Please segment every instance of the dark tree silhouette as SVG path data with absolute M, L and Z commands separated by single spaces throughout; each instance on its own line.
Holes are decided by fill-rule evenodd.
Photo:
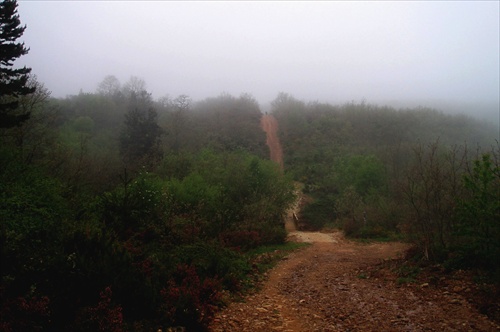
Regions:
M 122 130 L 120 138 L 120 153 L 124 162 L 130 167 L 139 166 L 144 166 L 161 157 L 160 144 L 160 139 L 163 131 L 158 125 L 158 117 L 157 113 L 151 105 L 149 94 L 144 91 L 141 95 L 137 96 L 132 93 L 129 111 L 125 115 L 125 128 Z
M 21 56 L 27 54 L 29 49 L 25 47 L 24 43 L 16 43 L 16 41 L 24 32 L 27 26 L 22 26 L 17 11 L 17 1 L 13 0 L 0 1 L 0 128 L 9 128 L 20 125 L 30 117 L 30 113 L 26 112 L 22 113 L 16 112 L 19 102 L 18 98 L 34 92 L 36 88 L 27 85 L 28 80 L 31 69 L 26 67 L 15 69 L 12 68 L 14 61 Z

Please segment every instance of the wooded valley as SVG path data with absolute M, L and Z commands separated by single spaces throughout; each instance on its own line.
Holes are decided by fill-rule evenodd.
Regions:
M 500 152 L 498 123 L 489 124 L 464 115 L 451 115 L 429 108 L 400 109 L 354 101 L 337 105 L 299 100 L 288 94 L 279 92 L 267 112 L 277 122 L 284 160 L 280 163 L 272 162 L 261 120 L 264 112 L 252 94 L 236 96 L 226 93 L 199 101 L 186 96 L 154 98 L 143 80 L 134 76 L 122 84 L 114 75 L 105 76 L 93 92 L 81 92 L 61 98 L 51 97 L 51 91 L 26 67 L 14 68 L 14 61 L 27 54 L 30 48 L 18 40 L 27 28 L 20 23 L 16 0 L 0 1 L 0 331 L 156 331 L 176 327 L 189 331 L 206 331 L 218 310 L 257 287 L 265 271 L 300 244 L 288 241 L 284 223 L 290 208 L 300 200 L 300 212 L 296 214 L 299 229 L 343 233 L 356 241 L 403 241 L 412 247 L 405 258 L 417 267 L 402 276 L 411 281 L 411 274 L 424 266 L 437 266 L 444 271 L 469 270 L 490 297 L 499 299 L 500 282 Z M 493 320 L 500 321 L 500 305 L 498 301 L 483 311 Z
M 499 285 L 500 225 L 500 163 L 498 127 L 461 115 L 448 115 L 428 108 L 400 109 L 354 102 L 339 105 L 305 102 L 281 92 L 272 103 L 271 113 L 277 120 L 284 158 L 284 170 L 271 160 L 261 122 L 262 113 L 259 103 L 250 95 L 233 96 L 225 94 L 195 102 L 185 95 L 154 99 L 143 80 L 133 76 L 123 84 L 110 74 L 92 91 L 56 99 L 28 68 L 12 69 L 13 61 L 30 50 L 17 41 L 26 27 L 21 26 L 14 0 L 0 2 L 0 263 L 0 331 L 150 331 L 177 326 L 196 332 L 207 328 L 217 310 L 255 286 L 261 275 L 275 260 L 298 245 L 287 242 L 283 219 L 296 200 L 296 188 L 304 188 L 299 227 L 308 230 L 340 229 L 351 238 L 407 241 L 413 245 L 409 258 L 428 264 L 440 263 L 448 269 L 474 269 L 487 284 Z
M 271 112 L 278 120 L 285 159 L 285 173 L 271 161 L 260 124 L 261 113 L 258 103 L 249 95 L 236 97 L 225 94 L 194 103 L 186 96 L 154 101 L 146 90 L 129 90 L 135 79 L 116 90 L 79 94 L 58 100 L 33 76 L 29 82 L 37 91 L 22 98 L 19 108 L 32 114 L 29 120 L 18 126 L 2 129 L 1 173 L 2 265 L 2 303 L 3 329 L 145 330 L 158 326 L 185 326 L 195 330 L 207 325 L 216 309 L 229 299 L 227 291 L 236 294 L 252 284 L 252 274 L 257 273 L 255 248 L 285 243 L 284 214 L 294 199 L 294 180 L 303 184 L 307 200 L 300 217 L 300 227 L 312 230 L 340 228 L 350 237 L 406 240 L 415 244 L 415 255 L 456 268 L 477 268 L 498 273 L 499 205 L 498 129 L 465 116 L 452 116 L 428 109 L 399 110 L 362 103 L 335 105 L 301 102 L 286 94 L 277 95 Z

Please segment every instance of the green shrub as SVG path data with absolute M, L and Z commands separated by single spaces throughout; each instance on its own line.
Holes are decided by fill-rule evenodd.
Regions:
M 328 197 L 320 198 L 305 206 L 301 212 L 300 217 L 300 221 L 303 226 L 304 230 L 308 230 L 315 231 L 322 229 L 326 224 L 335 220 L 337 216 L 335 205 L 332 197 Z
M 219 243 L 215 242 L 210 243 L 204 242 L 199 242 L 194 244 L 179 246 L 170 252 L 171 258 L 171 266 L 176 266 L 182 264 L 186 264 L 195 268 L 198 274 L 202 277 L 220 278 L 223 284 L 225 289 L 233 290 L 238 290 L 241 280 L 245 279 L 247 275 L 251 270 L 249 263 L 242 254 L 230 249 L 222 247 Z
M 453 249 L 455 255 L 454 260 L 462 264 L 494 270 L 500 270 L 500 225 L 500 166 L 494 160 L 490 154 L 484 154 L 481 158 L 474 161 L 472 170 L 464 176 L 463 181 L 466 192 L 466 198 L 459 199 L 457 213 L 458 222 L 454 234 L 456 238 L 454 242 Z

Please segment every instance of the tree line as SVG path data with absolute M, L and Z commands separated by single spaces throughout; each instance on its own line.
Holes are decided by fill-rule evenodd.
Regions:
M 304 190 L 310 203 L 304 207 L 300 220 L 304 229 L 320 229 L 326 227 L 341 227 L 348 236 L 365 238 L 406 239 L 415 244 L 419 255 L 429 261 L 442 262 L 455 267 L 478 267 L 493 271 L 499 271 L 498 259 L 500 252 L 500 159 L 498 128 L 463 115 L 447 115 L 435 110 L 423 108 L 397 110 L 390 107 L 351 102 L 341 105 L 306 103 L 282 92 L 272 103 L 272 112 L 279 121 L 281 140 L 284 145 L 285 167 L 295 179 L 304 183 Z

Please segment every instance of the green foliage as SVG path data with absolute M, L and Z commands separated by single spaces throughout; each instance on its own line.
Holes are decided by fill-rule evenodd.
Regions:
M 373 220 L 381 214 L 381 207 L 376 201 L 387 195 L 387 181 L 383 164 L 373 155 L 350 155 L 337 159 L 320 185 L 308 186 L 315 200 L 304 208 L 301 216 L 306 228 L 317 230 L 337 219 L 337 225 L 342 226 L 347 236 L 370 236 L 375 228 L 365 222 L 368 216 L 371 222 L 381 220 Z M 361 228 L 366 229 L 362 233 Z
M 182 151 L 196 152 L 206 148 L 210 148 L 215 151 L 220 152 L 238 151 L 243 150 L 263 158 L 267 158 L 269 151 L 266 145 L 266 136 L 260 126 L 261 112 L 255 99 L 249 95 L 244 94 L 237 98 L 227 94 L 214 98 L 209 98 L 188 106 L 184 105 L 181 97 L 173 106 L 167 107 L 167 111 L 163 113 L 164 124 L 171 134 L 164 139 L 167 149 L 175 152 Z
M 75 313 L 81 306 L 90 305 L 106 283 L 113 284 L 121 295 L 122 303 L 127 303 L 129 312 L 134 308 L 134 303 L 144 308 L 151 299 L 145 302 L 143 294 L 128 302 L 130 289 L 135 289 L 140 295 L 145 283 L 136 272 L 130 270 L 131 256 L 96 222 L 83 222 L 79 224 L 69 221 L 73 214 L 69 208 L 63 184 L 56 179 L 47 175 L 41 168 L 10 161 L 2 166 L 0 193 L 1 197 L 0 204 L 2 269 L 0 289 L 3 293 L 0 307 L 4 308 L 18 305 L 12 300 L 21 297 L 29 303 L 23 308 L 34 308 L 24 312 L 19 312 L 14 316 L 4 316 L 3 320 L 12 326 L 17 326 L 18 320 L 29 322 L 34 310 L 44 317 L 42 326 L 58 330 L 65 330 L 72 324 Z M 116 275 L 127 275 L 128 278 L 117 279 Z
M 213 217 L 219 201 L 223 199 L 221 187 L 216 184 L 207 183 L 207 179 L 196 171 L 194 171 L 181 180 L 173 179 L 168 183 L 168 191 L 170 194 L 170 203 L 176 214 L 188 213 L 191 211 L 197 211 L 209 217 Z
M 161 152 L 159 147 L 162 130 L 158 125 L 158 115 L 154 109 L 147 105 L 133 106 L 125 115 L 125 127 L 120 136 L 120 153 L 125 163 L 132 166 L 143 166 L 147 165 L 161 156 Z M 132 103 L 135 104 L 140 104 L 139 100 Z
M 470 169 L 463 186 L 461 180 L 465 166 L 454 168 L 452 153 L 445 149 L 437 150 L 432 168 L 428 162 L 429 152 L 420 151 L 421 159 L 410 157 L 415 136 L 427 142 L 438 132 L 443 134 L 443 142 L 455 140 L 462 129 L 479 140 L 486 136 L 475 131 L 475 124 L 465 119 L 451 118 L 430 110 L 399 111 L 355 103 L 338 106 L 304 103 L 282 93 L 273 104 L 285 147 L 286 175 L 273 163 L 259 158 L 269 155 L 260 125 L 261 112 L 255 100 L 246 94 L 238 98 L 224 95 L 192 104 L 187 96 L 154 102 L 138 78 L 131 79 L 122 89 L 116 79 L 109 78 L 96 95 L 83 93 L 36 106 L 40 119 L 54 115 L 49 121 L 37 123 L 50 129 L 41 136 L 27 134 L 43 132 L 28 122 L 16 129 L 16 139 L 3 139 L 0 151 L 0 219 L 1 261 L 0 308 L 3 326 L 24 330 L 38 327 L 49 330 L 121 330 L 181 325 L 197 330 L 204 329 L 217 307 L 223 304 L 227 291 L 238 292 L 252 284 L 252 275 L 272 266 L 286 250 L 283 216 L 295 197 L 292 178 L 303 181 L 313 203 L 305 208 L 302 217 L 315 230 L 326 224 L 341 226 L 354 237 L 391 237 L 399 227 L 419 230 L 415 225 L 401 222 L 422 220 L 403 198 L 405 181 L 414 179 L 418 211 L 425 215 L 454 217 L 446 235 L 446 253 L 461 255 L 469 248 L 481 262 L 491 262 L 498 249 L 488 236 L 496 233 L 497 206 L 491 202 L 498 187 L 498 170 L 485 160 Z M 136 166 L 123 168 L 118 156 L 120 137 L 124 155 L 133 150 Z M 426 188 L 435 195 L 427 202 L 440 202 L 439 209 L 425 205 Z M 167 133 L 161 145 L 157 139 L 160 125 Z M 131 126 L 120 131 L 124 116 Z M 147 160 L 153 151 L 157 159 L 165 151 L 163 159 Z M 442 186 L 431 185 L 442 177 Z M 415 241 L 425 239 L 418 231 Z M 473 218 L 479 214 L 484 225 Z M 456 129 L 445 127 L 448 120 Z M 158 116 L 147 110 L 158 109 Z M 441 190 L 442 200 L 435 199 Z
M 285 169 L 296 180 L 304 183 L 304 192 L 312 197 L 312 204 L 305 207 L 301 215 L 301 224 L 310 229 L 317 229 L 327 225 L 338 225 L 354 237 L 392 237 L 401 229 L 418 236 L 428 234 L 419 239 L 423 251 L 429 250 L 429 242 L 435 251 L 426 255 L 443 256 L 450 244 L 450 220 L 454 207 L 454 197 L 460 194 L 460 154 L 453 148 L 449 149 L 444 146 L 468 143 L 488 146 L 498 135 L 491 127 L 467 117 L 446 115 L 434 110 L 422 108 L 401 110 L 354 102 L 336 106 L 327 104 L 313 103 L 307 104 L 281 92 L 272 104 L 272 111 L 278 120 L 285 158 Z M 417 153 L 414 148 L 417 142 L 424 147 L 439 140 L 440 148 L 427 155 L 423 148 Z M 414 205 L 408 204 L 408 175 L 411 179 Z M 418 225 L 433 224 L 430 228 L 425 226 L 417 231 Z M 420 221 L 407 223 L 408 218 Z
M 205 225 L 204 229 L 199 230 L 204 234 L 213 237 L 221 232 L 248 231 L 257 231 L 260 239 L 257 244 L 284 240 L 285 235 L 282 230 L 283 215 L 287 208 L 293 200 L 293 185 L 291 180 L 282 175 L 277 166 L 269 161 L 264 161 L 245 153 L 235 153 L 217 154 L 212 151 L 206 150 L 200 154 L 192 164 L 192 172 L 181 180 L 173 179 L 167 184 L 170 195 L 170 205 L 175 213 L 196 216 L 198 226 Z
M 384 166 L 380 160 L 375 155 L 354 155 L 343 159 L 339 159 L 333 168 L 335 182 L 341 191 L 351 186 L 353 186 L 357 193 L 363 197 L 367 197 L 369 193 L 377 192 L 380 194 L 387 182 Z
M 172 267 L 178 266 L 184 264 L 194 267 L 199 275 L 214 278 L 219 278 L 225 288 L 233 291 L 238 290 L 241 283 L 247 276 L 251 270 L 249 262 L 246 258 L 236 251 L 223 247 L 220 243 L 214 242 L 203 242 L 199 241 L 195 243 L 182 245 L 175 248 L 169 253 Z
M 194 165 L 196 162 L 196 156 L 197 155 L 185 152 L 184 153 L 174 154 L 166 154 L 163 158 L 161 162 L 156 171 L 157 174 L 165 178 L 169 179 L 173 178 L 176 179 L 181 180 L 189 174 L 194 167 Z
M 83 133 L 90 133 L 94 130 L 95 124 L 94 120 L 88 116 L 80 116 L 78 117 L 72 121 L 72 125 L 75 131 Z
M 106 96 L 97 94 L 81 93 L 77 95 L 69 96 L 65 99 L 58 99 L 53 101 L 61 111 L 61 114 L 64 120 L 69 121 L 82 117 L 83 118 L 90 118 L 94 122 L 95 130 L 100 130 L 118 129 L 116 124 L 123 120 L 124 115 L 128 109 L 129 102 L 124 98 L 114 98 L 110 96 Z
M 498 220 L 500 219 L 500 174 L 497 155 L 494 150 L 476 155 L 473 160 L 466 149 L 453 149 L 446 151 L 436 143 L 425 147 L 419 146 L 415 148 L 415 159 L 408 173 L 408 177 L 402 188 L 406 204 L 410 209 L 411 223 L 405 224 L 407 237 L 415 243 L 422 256 L 430 260 L 444 262 L 448 268 L 479 268 L 495 273 L 499 268 L 498 264 L 500 232 Z
M 396 273 L 398 277 L 397 282 L 397 284 L 415 283 L 416 282 L 416 278 L 420 272 L 421 270 L 419 267 L 410 263 L 405 263 L 396 269 Z
M 204 327 L 221 301 L 223 291 L 238 291 L 249 284 L 249 274 L 253 273 L 252 265 L 245 252 L 263 244 L 282 243 L 286 236 L 283 226 L 283 215 L 293 200 L 293 184 L 273 162 L 263 160 L 247 151 L 266 156 L 265 135 L 260 126 L 260 111 L 253 97 L 244 95 L 239 98 L 223 96 L 196 104 L 193 108 L 181 97 L 165 109 L 132 80 L 123 91 L 116 91 L 116 81 L 102 87 L 99 94 L 84 93 L 36 105 L 37 123 L 26 123 L 3 137 L 0 152 L 0 211 L 2 272 L 0 309 L 3 327 L 32 329 L 36 326 L 51 330 L 119 330 L 137 324 L 146 326 L 181 324 Z M 157 140 L 161 131 L 153 106 L 161 111 L 162 123 L 172 134 L 162 147 Z M 121 172 L 118 154 L 119 142 L 128 165 Z M 154 166 L 161 155 L 161 147 L 169 151 L 158 169 Z M 51 130 L 42 133 L 54 141 L 34 135 L 46 128 Z M 35 100 L 40 94 L 26 100 L 26 105 Z M 123 132 L 118 124 L 127 119 Z M 34 151 L 38 153 L 35 157 L 25 158 Z M 212 150 L 201 149 L 212 145 Z
M 49 253 L 55 248 L 50 245 L 56 245 L 60 241 L 58 237 L 60 225 L 68 215 L 66 203 L 62 195 L 62 186 L 57 180 L 46 176 L 43 172 L 32 166 L 23 165 L 14 161 L 8 163 L 1 173 L 0 190 L 0 213 L 2 241 L 2 251 L 5 256 L 2 260 L 2 275 L 29 273 L 38 269 L 43 269 L 48 259 L 53 259 Z
M 48 270 L 46 274 L 55 285 L 37 284 L 38 289 L 51 297 L 52 319 L 58 322 L 52 327 L 65 329 L 72 324 L 71 317 L 77 316 L 81 326 L 98 326 L 116 321 L 122 311 L 124 319 L 147 319 L 161 307 L 177 308 L 177 315 L 165 314 L 164 319 L 169 324 L 180 323 L 185 324 L 195 317 L 198 324 L 205 325 L 216 305 L 220 305 L 218 289 L 238 290 L 246 276 L 251 270 L 248 260 L 239 253 L 224 247 L 225 243 L 208 236 L 208 231 L 189 238 L 179 234 L 187 231 L 186 224 L 178 224 L 180 218 L 192 225 L 213 230 L 219 228 L 208 223 L 217 221 L 209 218 L 219 206 L 219 202 L 205 199 L 230 192 L 224 188 L 229 182 L 223 168 L 219 168 L 221 173 L 217 174 L 194 171 L 182 180 L 173 179 L 166 181 L 146 172 L 134 179 L 123 178 L 123 184 L 100 198 L 98 206 L 103 223 L 89 220 L 73 226 L 69 224 L 62 230 L 53 234 L 60 242 L 56 249 L 52 248 L 42 255 L 53 255 L 55 259 L 53 263 L 45 261 L 45 266 Z M 242 167 L 239 172 L 256 172 L 261 162 L 246 156 L 231 156 L 232 161 L 241 160 L 234 167 Z M 95 297 L 108 285 L 112 285 L 114 306 L 110 305 L 108 300 L 95 305 Z M 177 281 L 173 267 L 187 264 L 196 270 Z M 217 164 L 227 158 L 208 153 L 200 159 Z M 263 200 L 270 191 L 264 190 L 265 186 L 249 187 L 262 188 L 262 196 L 255 196 L 247 201 Z M 232 221 L 234 230 L 248 227 L 237 217 Z M 221 202 L 228 207 L 231 202 L 241 207 L 246 205 L 235 201 Z M 260 224 L 258 229 L 269 234 L 269 230 Z M 250 182 L 259 178 L 247 176 Z M 64 305 L 65 301 L 76 305 Z M 212 181 L 221 181 L 215 186 Z M 25 230 L 18 230 L 21 235 Z M 72 298 L 79 301 L 71 302 Z
M 460 151 L 446 151 L 437 142 L 426 146 L 417 145 L 414 149 L 414 159 L 411 166 L 408 170 L 406 179 L 401 185 L 402 194 L 409 209 L 409 215 L 411 222 L 407 224 L 409 238 L 418 245 L 426 259 L 439 260 L 445 259 L 452 240 L 452 231 L 455 220 L 456 198 L 461 194 L 460 179 L 459 175 L 463 168 L 464 157 L 459 156 Z
M 48 176 L 41 168 L 21 163 L 18 158 L 7 161 L 3 160 L 0 175 L 0 245 L 2 266 L 0 284 L 2 314 L 6 313 L 2 320 L 14 329 L 20 321 L 29 322 L 33 319 L 35 313 L 42 316 L 43 320 L 37 323 L 47 326 L 50 320 L 50 313 L 56 301 L 52 298 L 54 287 L 58 281 L 56 276 L 65 264 L 64 249 L 64 231 L 66 227 L 66 219 L 71 215 L 64 197 L 63 187 L 58 180 Z M 16 309 L 18 300 L 26 303 L 23 310 Z M 13 317 L 8 314 L 11 306 L 16 313 Z M 2 157 L 8 155 L 8 151 L 2 150 Z
M 70 151 L 74 151 L 76 152 L 80 149 L 93 137 L 94 122 L 91 117 L 85 116 L 80 116 L 62 126 L 59 137 L 60 143 L 63 143 Z
M 26 86 L 33 90 L 32 93 L 18 97 L 18 108 L 15 113 L 24 114 L 30 114 L 29 119 L 18 125 L 8 129 L 2 130 L 0 134 L 2 143 L 8 146 L 15 147 L 18 153 L 16 157 L 25 163 L 31 164 L 42 161 L 48 162 L 47 156 L 55 149 L 57 133 L 56 129 L 57 111 L 48 100 L 50 93 L 37 79 L 36 75 L 30 75 L 28 80 Z
M 92 218 L 64 235 L 62 260 L 67 259 L 66 268 L 56 274 L 60 289 L 64 295 L 52 289 L 46 290 L 51 294 L 58 294 L 57 299 L 67 301 L 68 297 L 80 298 L 86 308 L 77 315 L 82 323 L 93 326 L 98 321 L 108 322 L 106 313 L 116 316 L 115 307 L 101 305 L 95 306 L 95 296 L 110 284 L 113 289 L 113 302 L 123 309 L 124 320 L 149 319 L 160 309 L 160 318 L 166 325 L 193 322 L 203 327 L 219 302 L 222 289 L 236 291 L 246 284 L 247 275 L 252 271 L 249 261 L 242 255 L 241 250 L 247 250 L 263 243 L 281 243 L 285 236 L 280 217 L 293 199 L 291 182 L 282 175 L 274 164 L 244 153 L 222 154 L 206 151 L 193 157 L 193 162 L 182 179 L 163 177 L 145 172 L 132 179 L 126 173 L 121 176 L 123 182 L 113 190 L 100 196 Z M 62 310 L 60 301 L 55 301 L 54 306 L 60 315 L 71 317 L 78 308 L 69 306 Z M 175 277 L 178 266 L 189 266 L 189 271 L 181 278 Z M 253 240 L 240 234 L 258 234 Z M 72 324 L 56 315 L 61 324 Z M 96 310 L 103 306 L 102 316 L 97 316 Z M 212 296 L 205 293 L 211 288 Z M 259 213 L 251 213 L 259 207 Z
M 309 230 L 319 230 L 329 223 L 336 219 L 337 215 L 337 210 L 335 197 L 332 194 L 327 196 L 323 196 L 319 198 L 311 203 L 306 205 L 301 212 L 301 221 L 305 224 L 302 228 Z
M 500 256 L 500 167 L 495 163 L 491 154 L 483 154 L 480 159 L 473 160 L 473 167 L 469 172 L 465 174 L 463 179 L 466 192 L 465 198 L 459 198 L 457 216 L 458 220 L 455 232 L 457 239 L 455 246 L 459 256 L 454 258 L 454 260 L 460 259 L 467 265 L 473 265 L 490 269 L 498 270 L 500 267 L 498 259 Z

